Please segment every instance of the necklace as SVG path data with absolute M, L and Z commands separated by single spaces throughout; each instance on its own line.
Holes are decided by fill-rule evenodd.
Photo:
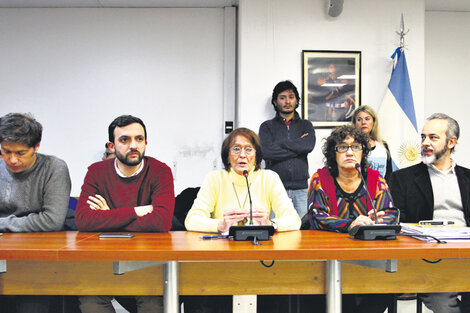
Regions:
M 243 202 L 243 206 L 241 205 L 240 200 L 238 196 L 238 194 L 234 183 L 232 181 L 232 184 L 235 194 L 238 204 L 240 209 L 243 209 L 245 206 L 248 196 L 248 195 L 247 193 Z

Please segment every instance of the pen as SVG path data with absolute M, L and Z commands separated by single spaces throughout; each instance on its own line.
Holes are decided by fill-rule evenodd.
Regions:
M 206 236 L 201 236 L 201 239 L 223 239 L 228 238 L 228 235 L 204 235 Z
M 423 221 L 419 221 L 419 225 L 437 226 L 442 226 L 453 225 L 454 223 L 454 221 L 446 220 L 425 220 Z

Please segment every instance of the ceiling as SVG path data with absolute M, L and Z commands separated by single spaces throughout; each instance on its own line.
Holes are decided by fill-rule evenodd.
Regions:
M 0 0 L 0 8 L 29 8 L 52 7 L 72 8 L 87 7 L 97 8 L 130 7 L 216 7 L 237 6 L 240 0 Z M 457 11 L 470 12 L 470 0 L 425 0 L 426 11 Z
M 426 4 L 426 11 L 445 11 L 470 12 L 470 1 L 468 0 L 425 0 Z
M 238 0 L 0 0 L 0 8 L 43 8 L 47 7 L 51 8 L 103 8 L 126 7 L 208 7 L 222 7 L 238 5 Z

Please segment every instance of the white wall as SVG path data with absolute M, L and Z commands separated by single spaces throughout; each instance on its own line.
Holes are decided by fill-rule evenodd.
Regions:
M 223 137 L 224 91 L 224 25 L 226 16 L 223 8 L 215 9 L 0 9 L 0 116 L 10 112 L 32 112 L 44 127 L 40 152 L 56 155 L 68 163 L 72 179 L 72 196 L 78 196 L 88 165 L 101 159 L 107 137 L 107 127 L 114 118 L 122 114 L 131 114 L 142 118 L 148 129 L 148 145 L 146 154 L 157 158 L 172 167 L 177 193 L 188 186 L 198 186 L 209 171 L 220 166 L 219 148 Z
M 453 158 L 461 165 L 470 167 L 470 160 L 468 156 L 470 152 L 469 139 L 470 123 L 470 117 L 468 110 L 470 103 L 469 98 L 466 94 L 469 84 L 470 64 L 469 60 L 470 52 L 470 42 L 468 34 L 470 27 L 470 12 L 426 12 L 426 27 L 425 40 L 426 44 L 425 65 L 426 88 L 424 112 L 426 116 L 438 112 L 446 113 L 457 120 L 461 128 L 461 135 Z
M 220 164 L 219 151 L 221 136 L 213 139 L 213 134 L 222 132 L 222 123 L 209 128 L 206 123 L 225 114 L 221 109 L 207 110 L 208 104 L 224 102 L 222 79 L 214 79 L 201 73 L 223 73 L 223 52 L 216 42 L 223 41 L 223 9 L 200 9 L 196 11 L 183 9 L 0 9 L 0 115 L 13 111 L 32 111 L 45 126 L 41 152 L 59 155 L 69 163 L 74 184 L 72 194 L 77 196 L 87 166 L 100 158 L 109 122 L 119 114 L 130 113 L 143 117 L 149 127 L 149 154 L 161 159 L 177 170 L 175 174 L 177 188 L 199 184 L 206 172 Z M 301 89 L 301 50 L 362 50 L 362 103 L 378 108 L 389 80 L 391 68 L 390 56 L 399 42 L 398 32 L 401 12 L 405 18 L 407 58 L 420 129 L 425 116 L 433 112 L 442 111 L 456 117 L 463 126 L 456 157 L 459 163 L 469 166 L 469 161 L 463 157 L 470 148 L 466 148 L 466 98 L 461 96 L 466 89 L 466 74 L 470 71 L 468 58 L 470 47 L 466 30 L 470 29 L 470 13 L 425 12 L 422 0 L 345 0 L 343 12 L 338 18 L 327 17 L 325 0 L 241 0 L 239 9 L 237 98 L 239 125 L 258 130 L 260 123 L 274 115 L 269 96 L 279 80 L 290 79 Z M 330 129 L 317 129 L 317 146 L 309 158 L 311 173 L 322 164 L 321 139 L 329 134 Z M 202 25 L 203 35 L 193 32 L 194 25 Z M 162 45 L 162 40 L 169 38 L 171 45 Z M 426 68 L 426 94 L 423 86 Z M 184 67 L 178 60 L 186 61 Z
M 301 92 L 302 84 L 301 56 L 303 50 L 362 50 L 362 104 L 367 104 L 377 109 L 384 95 L 391 74 L 391 63 L 390 56 L 399 44 L 399 37 L 396 33 L 400 26 L 400 14 L 404 14 L 405 28 L 410 30 L 406 38 L 406 52 L 418 122 L 423 119 L 424 88 L 424 1 L 420 0 L 357 0 L 345 1 L 342 14 L 336 18 L 332 18 L 327 15 L 326 0 L 260 0 L 256 1 L 240 0 L 239 13 L 239 98 L 239 124 L 257 131 L 261 123 L 275 114 L 269 101 L 273 88 L 279 80 L 291 79 Z M 309 157 L 311 175 L 317 168 L 322 166 L 321 139 L 330 133 L 330 129 L 317 129 L 317 145 Z

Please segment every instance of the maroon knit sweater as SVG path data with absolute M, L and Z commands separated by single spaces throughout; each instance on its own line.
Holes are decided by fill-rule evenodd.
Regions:
M 76 225 L 79 231 L 115 231 L 148 232 L 161 232 L 168 231 L 171 227 L 171 220 L 173 215 L 175 199 L 174 194 L 173 178 L 170 168 L 165 164 L 151 157 L 144 157 L 145 161 L 144 167 L 138 175 L 126 178 L 120 177 L 116 172 L 114 165 L 114 159 L 107 160 L 92 164 L 88 169 L 77 206 L 76 213 Z M 106 200 L 110 210 L 92 210 L 87 203 L 88 197 L 97 194 L 103 196 Z M 142 217 L 138 217 L 133 207 L 153 204 L 153 212 Z

